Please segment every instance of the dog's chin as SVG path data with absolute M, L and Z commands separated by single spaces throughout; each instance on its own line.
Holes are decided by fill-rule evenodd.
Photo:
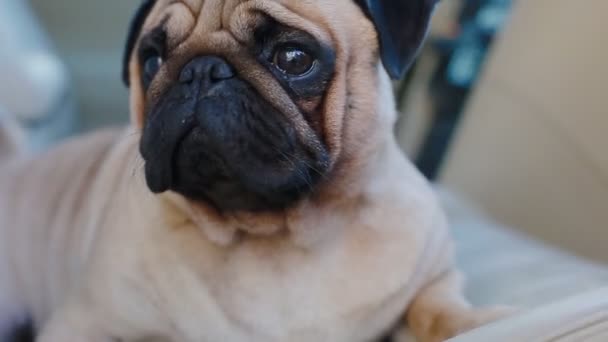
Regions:
M 169 190 L 178 193 L 188 200 L 209 205 L 222 212 L 277 212 L 292 207 L 315 191 L 327 172 L 329 156 L 325 151 L 311 155 L 301 146 L 295 143 L 277 147 L 284 150 L 269 150 L 257 147 L 251 143 L 247 144 L 247 149 L 231 145 L 226 141 L 218 142 L 203 129 L 196 127 L 178 143 L 171 165 L 162 165 L 147 161 L 147 168 L 171 168 L 172 179 Z M 155 184 L 154 174 L 164 173 L 151 170 L 146 174 L 149 184 Z

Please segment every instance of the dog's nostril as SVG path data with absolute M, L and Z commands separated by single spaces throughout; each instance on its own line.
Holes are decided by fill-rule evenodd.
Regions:
M 228 79 L 234 77 L 234 71 L 231 66 L 226 63 L 222 61 L 218 61 L 218 63 L 214 64 L 211 70 L 211 78 L 214 80 L 223 80 Z
M 179 78 L 179 82 L 184 83 L 189 83 L 193 81 L 194 77 L 194 72 L 192 68 L 187 67 L 182 71 Z

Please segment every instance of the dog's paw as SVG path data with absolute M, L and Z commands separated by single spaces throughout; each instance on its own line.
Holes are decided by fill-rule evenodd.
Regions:
M 490 307 L 492 308 L 473 309 L 467 312 L 451 313 L 441 313 L 435 316 L 432 322 L 425 331 L 415 332 L 419 338 L 419 342 L 442 342 L 477 328 L 508 317 L 512 316 L 519 311 L 514 308 L 508 307 Z
M 409 328 L 405 325 L 401 326 L 400 326 L 394 330 L 391 334 L 389 338 L 387 338 L 385 342 L 416 342 L 416 338 L 412 335 L 412 333 Z

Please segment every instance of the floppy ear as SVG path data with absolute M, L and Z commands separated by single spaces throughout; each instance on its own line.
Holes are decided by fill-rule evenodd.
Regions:
M 144 0 L 136 12 L 136 13 L 130 24 L 127 39 L 126 46 L 123 57 L 123 66 L 122 75 L 123 81 L 126 86 L 130 86 L 129 63 L 134 49 L 146 19 L 156 3 L 156 0 Z
M 435 7 L 439 0 L 355 0 L 375 25 L 379 38 L 381 58 L 386 69 L 392 78 L 399 79 L 411 65 L 417 54 L 427 34 L 431 16 Z

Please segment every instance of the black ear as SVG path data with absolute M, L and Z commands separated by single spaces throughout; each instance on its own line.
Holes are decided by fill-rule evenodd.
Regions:
M 402 78 L 404 73 L 412 64 L 427 34 L 431 16 L 436 5 L 439 0 L 354 0 L 361 7 L 374 24 L 378 33 L 382 60 L 386 69 L 392 78 L 397 79 Z
M 146 19 L 156 3 L 156 0 L 144 0 L 136 12 L 136 13 L 130 24 L 127 39 L 125 51 L 123 57 L 123 65 L 122 76 L 124 84 L 128 87 L 130 84 L 129 63 L 134 49 Z

